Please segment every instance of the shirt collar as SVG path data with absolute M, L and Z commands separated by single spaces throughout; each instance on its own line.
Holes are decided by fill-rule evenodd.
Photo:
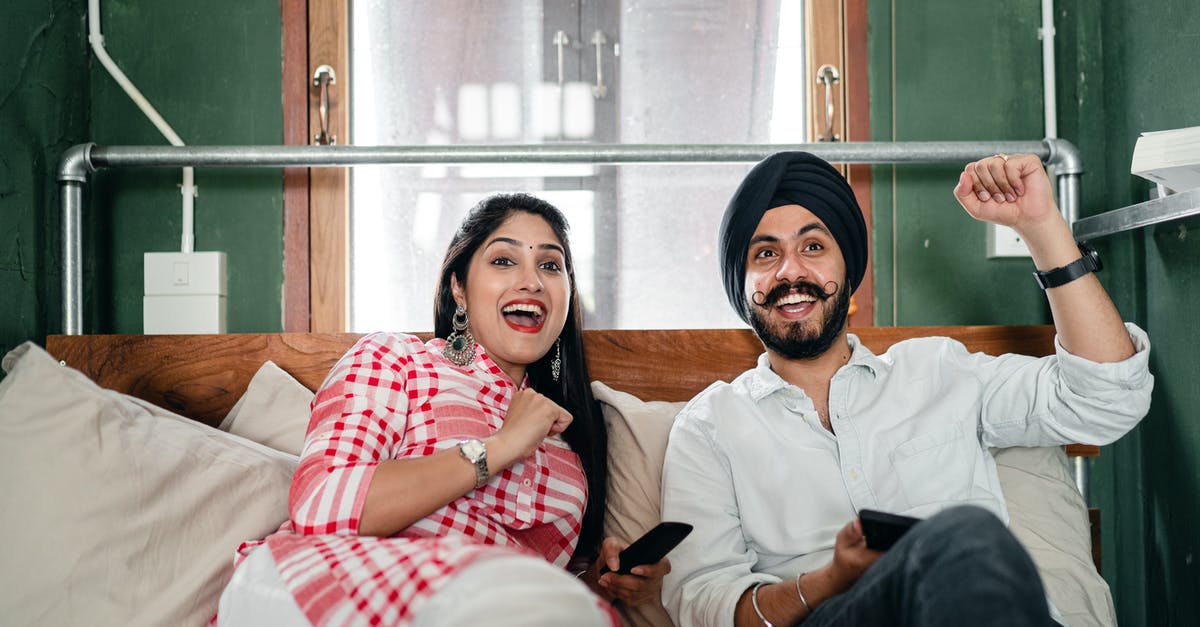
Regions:
M 758 358 L 756 367 L 743 375 L 745 386 L 750 395 L 756 402 L 775 392 L 792 386 L 772 369 L 765 351 Z M 890 362 L 876 355 L 860 341 L 858 337 L 851 333 L 846 336 L 852 352 L 849 361 L 838 372 L 855 368 L 863 368 L 875 378 L 882 372 L 886 373 L 890 368 Z

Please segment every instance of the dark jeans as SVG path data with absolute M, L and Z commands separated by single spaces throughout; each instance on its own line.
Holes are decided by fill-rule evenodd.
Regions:
M 978 627 L 1006 625 L 1032 626 L 1057 625 L 1050 617 L 1043 586 L 1032 560 L 1004 524 L 991 512 L 977 506 L 956 506 L 917 524 L 895 545 L 868 569 L 849 590 L 824 602 L 802 624 L 806 627 L 829 625 L 967 626 Z

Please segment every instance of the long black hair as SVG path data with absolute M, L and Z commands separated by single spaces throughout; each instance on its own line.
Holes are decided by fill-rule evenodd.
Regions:
M 489 195 L 472 208 L 452 238 L 443 261 L 436 290 L 434 316 L 436 337 L 447 339 L 452 331 L 451 320 L 457 305 L 452 293 L 452 277 L 465 288 L 469 280 L 468 269 L 472 257 L 484 242 L 515 212 L 525 212 L 542 218 L 548 223 L 563 247 L 567 274 L 570 282 L 569 311 L 559 339 L 561 343 L 561 370 L 559 380 L 555 381 L 551 374 L 552 350 L 525 368 L 531 387 L 568 411 L 574 418 L 562 436 L 581 461 L 588 485 L 588 499 L 576 553 L 580 555 L 596 555 L 601 541 L 607 478 L 607 434 L 601 412 L 591 392 L 582 333 L 582 310 L 575 277 L 566 219 L 558 209 L 542 199 L 523 193 Z

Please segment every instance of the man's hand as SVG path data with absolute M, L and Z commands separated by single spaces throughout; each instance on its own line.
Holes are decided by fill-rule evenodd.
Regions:
M 836 535 L 833 560 L 829 566 L 831 582 L 838 593 L 847 589 L 857 581 L 862 575 L 883 553 L 868 548 L 859 519 L 855 518 L 844 526 Z
M 1054 201 L 1049 180 L 1039 158 L 1033 154 L 1008 156 L 998 155 L 967 164 L 954 190 L 955 197 L 968 213 L 976 219 L 1011 227 L 1026 240 L 1049 220 L 1063 220 Z
M 802 584 L 808 608 L 814 609 L 827 600 L 846 591 L 858 581 L 864 573 L 884 553 L 868 548 L 859 519 L 855 518 L 840 529 L 835 539 L 834 553 L 832 561 L 813 571 L 804 574 Z M 793 621 L 806 617 L 808 612 L 801 605 L 793 588 L 797 583 L 793 580 L 785 580 L 787 592 L 783 596 L 788 597 L 790 610 L 796 612 L 788 618 Z M 748 602 L 748 592 L 739 603 L 740 611 L 746 620 L 738 623 L 749 624 L 758 624 Z M 773 608 L 780 616 L 785 613 Z

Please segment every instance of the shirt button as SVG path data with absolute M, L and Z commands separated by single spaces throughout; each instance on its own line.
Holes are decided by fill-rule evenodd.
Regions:
M 533 482 L 529 479 L 524 479 L 522 483 L 524 487 L 531 487 Z
M 860 480 L 860 474 L 856 468 L 851 468 L 848 473 L 850 478 L 855 481 Z

